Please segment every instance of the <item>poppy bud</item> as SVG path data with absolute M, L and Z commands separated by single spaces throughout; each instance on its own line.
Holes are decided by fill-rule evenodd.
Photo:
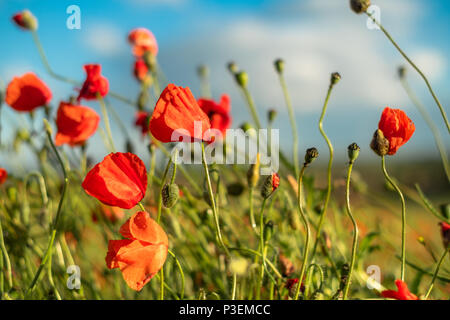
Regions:
M 280 59 L 277 59 L 274 63 L 275 68 L 278 73 L 281 74 L 283 73 L 284 69 L 284 60 Z
M 248 185 L 250 188 L 254 188 L 256 186 L 259 179 L 260 173 L 259 174 L 260 162 L 260 154 L 258 153 L 256 157 L 256 162 L 253 164 L 251 164 L 249 169 L 247 173 L 247 177 Z
M 23 10 L 23 11 L 16 14 L 13 17 L 14 22 L 19 26 L 24 29 L 33 31 L 37 30 L 38 26 L 38 22 L 35 16 L 28 10 Z
M 279 186 L 280 179 L 278 174 L 277 173 L 273 173 L 267 177 L 261 189 L 261 196 L 265 199 L 269 198 L 272 194 Z
M 197 69 L 197 73 L 200 78 L 203 78 L 208 77 L 209 73 L 209 68 L 205 65 L 200 65 Z
M 441 234 L 444 247 L 444 248 L 448 248 L 448 247 L 450 244 L 450 224 L 449 224 L 445 222 L 440 222 L 439 224 L 441 228 Z
M 356 143 L 352 143 L 352 144 L 348 146 L 348 155 L 350 163 L 353 163 L 357 158 L 359 156 L 360 148 Z
M 7 180 L 8 174 L 6 169 L 2 168 L 0 168 L 0 185 L 1 185 Z
M 248 75 L 245 71 L 242 71 L 235 73 L 235 77 L 236 81 L 240 87 L 245 88 L 247 87 L 248 81 Z
M 307 149 L 305 156 L 305 166 L 309 165 L 311 163 L 317 158 L 319 154 L 317 149 L 313 147 L 314 148 L 311 148 Z
M 173 207 L 176 203 L 178 199 L 179 195 L 179 189 L 177 184 L 173 183 L 169 184 L 165 184 L 162 190 L 162 200 L 164 207 L 169 208 Z
M 238 68 L 236 63 L 232 61 L 228 63 L 227 67 L 229 71 L 233 74 L 236 74 L 238 72 Z
M 288 219 L 290 227 L 294 230 L 298 230 L 301 228 L 301 224 L 299 216 L 297 210 L 293 209 L 292 209 L 288 211 Z
M 279 257 L 279 261 L 281 272 L 283 276 L 288 277 L 292 275 L 294 273 L 295 269 L 293 264 L 292 261 L 282 254 L 280 254 Z
M 398 75 L 400 79 L 403 79 L 405 77 L 406 73 L 406 67 L 404 66 L 400 66 L 397 71 L 398 71 Z
M 330 84 L 332 85 L 332 86 L 336 84 L 340 81 L 341 77 L 339 73 L 337 72 L 335 72 L 331 74 Z
M 421 244 L 425 246 L 426 244 L 425 240 L 423 236 L 419 236 L 417 239 L 417 241 Z
M 273 234 L 273 230 L 274 224 L 272 220 L 270 220 L 265 224 L 264 229 L 264 241 L 266 242 L 270 241 L 271 238 Z
M 129 139 L 127 139 L 126 144 L 126 152 L 133 153 L 134 153 L 134 149 L 132 141 Z
M 270 109 L 268 112 L 268 117 L 269 123 L 272 123 L 275 119 L 277 115 L 277 111 L 273 109 Z
M 370 7 L 371 3 L 371 1 L 369 0 L 350 0 L 350 4 L 351 8 L 355 13 L 360 14 L 366 12 L 369 7 Z
M 449 219 L 450 217 L 450 204 L 448 203 L 444 204 L 441 204 L 440 206 L 441 214 L 444 218 Z
M 384 136 L 383 132 L 379 129 L 377 129 L 374 134 L 370 146 L 373 151 L 380 156 L 384 156 L 384 155 L 388 154 L 389 148 L 389 142 Z
M 241 129 L 245 132 L 249 131 L 250 129 L 254 129 L 252 125 L 250 123 L 246 122 L 242 124 L 241 123 L 240 129 Z

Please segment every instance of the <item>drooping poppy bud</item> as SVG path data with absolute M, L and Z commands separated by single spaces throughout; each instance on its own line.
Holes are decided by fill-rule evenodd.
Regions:
M 450 244 L 450 224 L 449 224 L 445 222 L 440 222 L 439 224 L 441 228 L 441 235 L 444 247 L 444 248 L 448 248 L 448 247 Z
M 147 172 L 144 164 L 142 160 L 134 154 L 116 152 L 118 153 L 112 153 L 107 156 L 90 170 L 83 181 L 82 186 L 87 193 L 107 205 L 119 207 L 125 209 L 130 209 L 136 205 L 142 200 L 145 195 L 147 186 Z
M 176 203 L 179 197 L 180 190 L 179 189 L 178 185 L 174 183 L 164 185 L 162 191 L 162 200 L 164 207 L 168 208 L 172 208 Z
M 380 156 L 384 156 L 384 155 L 388 154 L 389 148 L 389 142 L 384 136 L 383 132 L 379 129 L 377 129 L 374 134 L 370 146 L 373 151 Z
M 267 177 L 262 186 L 261 190 L 261 194 L 264 199 L 266 199 L 270 197 L 273 193 L 279 187 L 280 179 L 279 175 L 277 173 L 273 173 Z
M 78 100 L 83 99 L 90 100 L 97 99 L 97 95 L 100 94 L 101 98 L 107 95 L 109 88 L 109 83 L 107 78 L 101 75 L 101 65 L 97 64 L 89 64 L 83 66 L 84 69 L 87 75 L 86 79 L 79 93 Z
M 148 76 L 149 69 L 146 63 L 141 59 L 137 59 L 135 62 L 133 71 L 134 73 L 135 78 L 139 81 L 144 81 Z
M 7 171 L 5 170 L 7 169 L 1 168 L 0 169 L 0 185 L 4 184 L 7 179 L 8 175 Z
M 411 119 L 407 116 L 405 112 L 399 109 L 393 109 L 386 107 L 383 111 L 378 125 L 378 129 L 382 131 L 384 136 L 389 142 L 389 148 L 388 155 L 394 155 L 400 147 L 406 143 L 410 139 L 413 134 L 415 130 L 415 126 Z
M 222 137 L 225 137 L 227 129 L 231 127 L 232 119 L 230 114 L 231 108 L 229 95 L 223 94 L 219 103 L 217 103 L 211 99 L 206 99 L 202 98 L 198 99 L 198 104 L 204 113 L 208 116 L 210 120 L 211 128 L 219 130 L 222 134 Z
M 319 154 L 317 149 L 313 147 L 306 150 L 305 159 L 305 166 L 309 165 L 311 163 L 317 158 Z
M 167 256 L 168 248 L 168 237 L 160 225 L 150 218 L 149 213 L 140 211 L 136 213 L 121 226 L 120 231 L 122 236 L 126 238 L 122 240 L 109 240 L 108 251 L 105 259 L 108 269 L 119 268 L 122 273 L 124 279 L 129 287 L 134 290 L 139 291 L 154 277 L 164 264 Z
M 87 140 L 96 132 L 101 117 L 92 109 L 88 107 L 79 105 L 74 105 L 65 102 L 61 102 L 58 109 L 56 119 L 57 131 L 55 139 L 55 143 L 58 147 L 63 144 L 67 144 L 71 146 L 75 146 L 83 144 Z
M 277 59 L 276 61 L 275 59 L 274 65 L 276 70 L 278 74 L 282 74 L 284 70 L 284 61 L 281 59 Z
M 133 54 L 138 57 L 142 57 L 145 52 L 149 52 L 156 57 L 158 53 L 158 45 L 155 37 L 152 32 L 145 28 L 136 28 L 131 31 L 128 36 L 128 41 L 133 47 Z
M 359 156 L 360 148 L 356 143 L 352 143 L 352 144 L 348 146 L 348 155 L 350 163 L 353 163 L 357 158 Z
M 38 22 L 35 16 L 28 10 L 23 10 L 12 17 L 13 21 L 20 27 L 26 30 L 34 31 L 37 30 L 38 26 Z
M 371 4 L 371 1 L 369 0 L 350 0 L 350 6 L 353 11 L 358 14 L 365 13 L 370 6 Z
M 5 102 L 15 110 L 21 112 L 30 112 L 37 108 L 45 105 L 49 103 L 52 97 L 52 93 L 45 83 L 41 80 L 33 73 L 29 72 L 20 77 L 14 77 L 7 87 L 6 92 Z
M 389 298 L 399 300 L 418 300 L 418 297 L 410 292 L 408 288 L 406 283 L 400 280 L 396 280 L 395 283 L 397 287 L 397 291 L 393 290 L 386 290 L 382 291 L 381 295 L 385 298 Z
M 208 117 L 201 109 L 188 87 L 185 88 L 179 87 L 173 84 L 169 84 L 160 95 L 153 112 L 150 122 L 150 130 L 153 136 L 160 141 L 165 143 L 170 142 L 174 142 L 172 136 L 175 133 L 183 137 L 187 136 L 193 139 L 202 140 L 204 132 L 210 128 L 210 122 Z M 199 130 L 194 130 L 197 124 Z

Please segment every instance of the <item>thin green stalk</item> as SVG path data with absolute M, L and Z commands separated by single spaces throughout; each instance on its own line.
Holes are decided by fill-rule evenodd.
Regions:
M 401 77 L 400 79 L 403 86 L 406 92 L 413 103 L 419 111 L 432 133 L 435 141 L 435 143 L 440 155 L 443 167 L 447 177 L 447 179 L 450 183 L 450 169 L 447 155 L 444 143 L 438 129 L 435 125 L 429 114 L 423 104 L 419 100 L 409 85 L 405 77 Z
M 9 256 L 5 246 L 3 232 L 1 220 L 1 216 L 0 219 L 0 247 L 4 262 L 5 262 L 9 289 L 13 288 L 12 271 L 11 264 Z M 5 213 L 6 213 L 3 201 L 2 200 L 1 206 Z
M 52 225 L 51 231 L 51 235 L 48 246 L 45 253 L 40 265 L 28 290 L 28 294 L 33 289 L 44 267 L 49 260 L 52 253 L 53 246 L 56 236 L 58 229 L 57 229 L 61 214 L 64 200 L 68 183 L 68 178 L 67 174 L 66 169 L 59 153 L 52 139 L 51 132 L 51 128 L 48 122 L 44 118 L 44 123 L 46 127 L 46 132 L 48 140 L 53 150 L 56 155 L 62 169 L 64 179 L 62 191 L 55 218 Z M 51 269 L 48 270 L 51 272 Z
M 319 270 L 320 278 L 320 284 L 318 290 L 321 290 L 324 282 L 324 273 L 322 268 L 317 264 L 313 263 L 309 265 L 306 271 L 305 279 L 305 294 L 304 292 L 305 299 L 308 299 L 309 293 L 309 279 L 311 278 L 312 270 L 316 269 Z
M 237 283 L 237 277 L 235 273 L 233 273 L 233 277 L 232 288 L 231 300 L 235 300 L 236 295 Z
M 331 174 L 334 151 L 333 147 L 329 139 L 323 129 L 323 121 L 327 108 L 329 99 L 334 85 L 330 84 L 323 107 L 321 115 L 319 121 L 319 130 L 321 134 L 326 142 L 329 150 L 329 159 L 327 171 L 327 191 L 325 201 L 322 209 L 320 213 L 319 221 L 317 225 L 316 234 L 315 240 L 312 252 L 312 259 L 314 259 L 320 236 L 321 238 L 321 232 L 324 220 L 327 210 L 330 199 L 331 194 L 332 182 L 331 180 L 332 178 Z
M 115 149 L 114 141 L 112 135 L 112 131 L 111 131 L 109 118 L 107 110 L 105 103 L 103 99 L 99 93 L 97 93 L 97 98 L 101 107 L 101 110 L 103 115 L 105 126 L 106 131 L 108 136 L 109 144 L 112 152 L 116 152 L 116 147 Z
M 266 252 L 264 240 L 264 211 L 266 204 L 267 198 L 264 198 L 261 206 L 259 223 L 260 227 L 259 232 L 259 248 L 261 253 L 262 261 L 259 280 L 258 283 L 256 294 L 256 300 L 260 300 L 261 289 L 263 285 L 264 276 L 265 264 Z
M 259 117 L 257 113 L 255 104 L 253 99 L 247 87 L 245 86 L 241 87 L 242 91 L 245 97 L 253 120 L 258 130 L 261 129 L 261 123 Z
M 292 143 L 293 149 L 293 160 L 295 171 L 295 176 L 299 176 L 299 172 L 298 149 L 298 136 L 296 123 L 295 119 L 295 115 L 293 109 L 291 101 L 283 73 L 279 73 L 279 78 L 282 89 L 285 99 L 291 126 L 293 139 Z
M 446 125 L 448 131 L 450 134 L 450 125 L 448 121 L 446 113 L 437 97 L 434 92 L 427 78 L 424 74 L 414 63 L 399 46 L 383 26 L 375 19 L 371 13 L 367 12 L 366 13 L 371 19 L 380 29 L 395 47 L 399 52 L 413 68 L 417 71 L 424 81 L 440 111 L 443 119 Z
M 159 191 L 158 196 L 157 216 L 157 220 L 156 220 L 158 224 L 160 223 L 162 208 L 162 191 L 164 187 L 168 172 L 172 163 L 172 159 L 170 156 L 169 159 L 163 174 Z
M 399 194 L 402 206 L 402 236 L 401 259 L 401 280 L 404 281 L 405 277 L 406 255 L 406 213 L 405 202 L 404 197 L 401 191 L 397 185 L 391 178 L 387 172 L 386 170 L 385 161 L 385 156 L 382 156 L 382 168 L 384 175 L 386 179 L 394 188 L 398 194 Z
M 185 286 L 185 276 L 181 265 L 178 259 L 174 253 L 169 249 L 168 252 L 175 260 L 176 263 L 180 273 L 181 279 L 181 283 L 182 285 L 180 298 L 181 300 L 184 298 Z
M 425 300 L 428 299 L 429 296 L 434 286 L 434 283 L 436 279 L 440 268 L 443 262 L 445 257 L 450 250 L 450 246 L 446 248 L 444 252 L 436 266 L 436 268 L 434 272 L 433 277 L 431 281 L 430 285 L 425 296 Z
M 251 227 L 255 232 L 257 234 L 256 222 L 254 214 L 253 195 L 254 191 L 254 187 L 250 185 L 249 190 L 249 211 Z
M 348 276 L 343 292 L 343 300 L 346 300 L 348 294 L 355 262 L 356 258 L 356 250 L 357 250 L 359 230 L 356 222 L 351 211 L 350 202 L 350 188 L 351 174 L 354 162 L 355 161 L 350 161 L 348 167 L 346 185 L 346 205 L 347 213 L 353 225 L 353 237 L 352 248 L 351 259 Z
M 303 176 L 307 166 L 305 162 L 298 176 L 298 189 L 297 200 L 298 210 L 304 224 L 306 232 L 305 239 L 305 246 L 303 255 L 303 259 L 298 284 L 296 288 L 295 298 L 293 299 L 298 300 L 300 292 L 301 285 L 303 281 L 303 279 L 308 262 L 309 245 L 310 239 L 310 228 L 308 220 L 305 213 L 303 209 L 302 192 L 302 182 Z

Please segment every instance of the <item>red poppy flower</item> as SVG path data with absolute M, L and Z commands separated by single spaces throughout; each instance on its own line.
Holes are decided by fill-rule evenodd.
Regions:
M 103 97 L 107 95 L 109 88 L 109 84 L 108 79 L 101 75 L 101 65 L 95 64 L 89 64 L 83 66 L 84 69 L 87 75 L 86 79 L 79 93 L 78 100 L 82 98 L 88 100 L 97 99 L 97 95 L 98 93 Z
M 139 291 L 144 287 L 161 268 L 166 260 L 168 249 L 168 237 L 160 225 L 150 218 L 149 213 L 140 211 L 133 215 L 120 229 L 120 233 L 127 239 L 119 240 L 109 240 L 108 251 L 105 261 L 109 269 L 118 268 L 121 270 L 124 279 L 129 287 L 134 290 Z
M 278 174 L 279 173 L 273 173 L 272 176 L 272 192 L 276 190 L 279 186 L 280 182 L 280 178 Z
M 101 117 L 93 109 L 80 105 L 74 105 L 65 102 L 61 102 L 57 112 L 56 123 L 58 130 L 55 139 L 55 145 L 69 144 L 70 146 L 74 146 L 82 144 L 96 132 Z
M 5 102 L 17 111 L 24 112 L 30 112 L 39 107 L 48 104 L 52 97 L 52 93 L 45 83 L 38 78 L 34 73 L 29 72 L 20 77 L 14 77 L 12 81 L 9 84 L 6 90 L 6 95 Z
M 134 75 L 137 80 L 142 81 L 147 77 L 149 69 L 143 59 L 137 59 L 134 65 Z
M 107 205 L 119 207 L 125 209 L 129 209 L 135 206 L 138 202 L 142 200 L 145 195 L 147 186 L 147 174 L 145 166 L 142 160 L 132 153 L 112 153 L 105 157 L 102 162 L 98 163 L 95 167 L 90 170 L 83 181 L 82 186 L 87 193 Z
M 1 186 L 4 182 L 5 184 L 6 178 L 7 180 L 8 175 L 7 171 L 3 168 L 0 168 L 0 184 Z
M 172 142 L 172 134 L 176 132 L 183 136 L 188 136 L 194 139 L 201 140 L 204 132 L 210 128 L 210 122 L 208 117 L 200 108 L 197 102 L 188 87 L 183 88 L 170 83 L 164 90 L 157 102 L 150 121 L 150 131 L 155 138 L 162 142 Z M 194 130 L 196 124 L 198 129 Z
M 149 123 L 150 117 L 148 113 L 144 111 L 140 111 L 136 113 L 135 120 L 135 124 L 136 126 L 141 128 L 141 131 L 143 135 L 146 135 L 149 131 Z
M 13 21 L 20 27 L 27 30 L 36 30 L 38 26 L 38 22 L 37 20 L 29 10 L 23 10 L 23 11 L 16 14 L 12 17 Z
M 397 287 L 397 291 L 393 290 L 386 290 L 381 293 L 384 298 L 390 298 L 398 300 L 418 300 L 418 297 L 410 292 L 408 288 L 406 283 L 400 280 L 396 280 L 395 283 Z
M 445 222 L 440 222 L 439 224 L 441 227 L 441 235 L 444 247 L 445 248 L 447 248 L 450 244 L 450 224 L 449 224 Z
M 93 222 L 97 222 L 99 219 L 99 214 L 103 217 L 108 220 L 112 223 L 114 224 L 118 221 L 122 220 L 125 215 L 124 210 L 118 207 L 114 207 L 101 204 L 100 208 L 96 211 L 98 212 L 93 212 L 92 217 Z
M 381 118 L 379 122 L 378 127 L 383 133 L 385 138 L 389 141 L 389 148 L 388 155 L 394 155 L 400 147 L 406 143 L 411 137 L 415 131 L 415 127 L 413 122 L 408 117 L 405 112 L 399 109 L 392 109 L 387 107 L 383 110 Z
M 200 107 L 208 116 L 211 124 L 211 128 L 217 129 L 222 132 L 223 137 L 225 137 L 226 131 L 231 125 L 232 119 L 230 115 L 230 110 L 231 108 L 230 103 L 230 99 L 228 95 L 224 94 L 221 98 L 220 102 L 218 103 L 211 99 L 206 99 L 202 98 L 198 99 L 198 103 Z
M 147 51 L 151 52 L 152 56 L 156 56 L 158 52 L 158 47 L 156 39 L 151 31 L 145 28 L 136 28 L 131 31 L 128 36 L 128 40 L 133 47 L 133 52 L 135 56 L 140 57 Z

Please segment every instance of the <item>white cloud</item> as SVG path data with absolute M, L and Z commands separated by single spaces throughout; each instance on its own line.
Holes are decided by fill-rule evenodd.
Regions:
M 446 73 L 447 66 L 447 62 L 445 58 L 439 51 L 432 49 L 422 49 L 415 52 L 411 55 L 412 59 L 415 63 L 425 74 L 425 75 L 431 79 L 439 79 L 443 77 Z
M 120 53 L 124 50 L 124 44 L 125 42 L 122 31 L 114 25 L 106 23 L 98 23 L 96 24 L 90 25 L 85 34 L 84 42 L 89 48 L 93 50 L 98 54 L 105 56 L 112 56 L 116 55 Z

